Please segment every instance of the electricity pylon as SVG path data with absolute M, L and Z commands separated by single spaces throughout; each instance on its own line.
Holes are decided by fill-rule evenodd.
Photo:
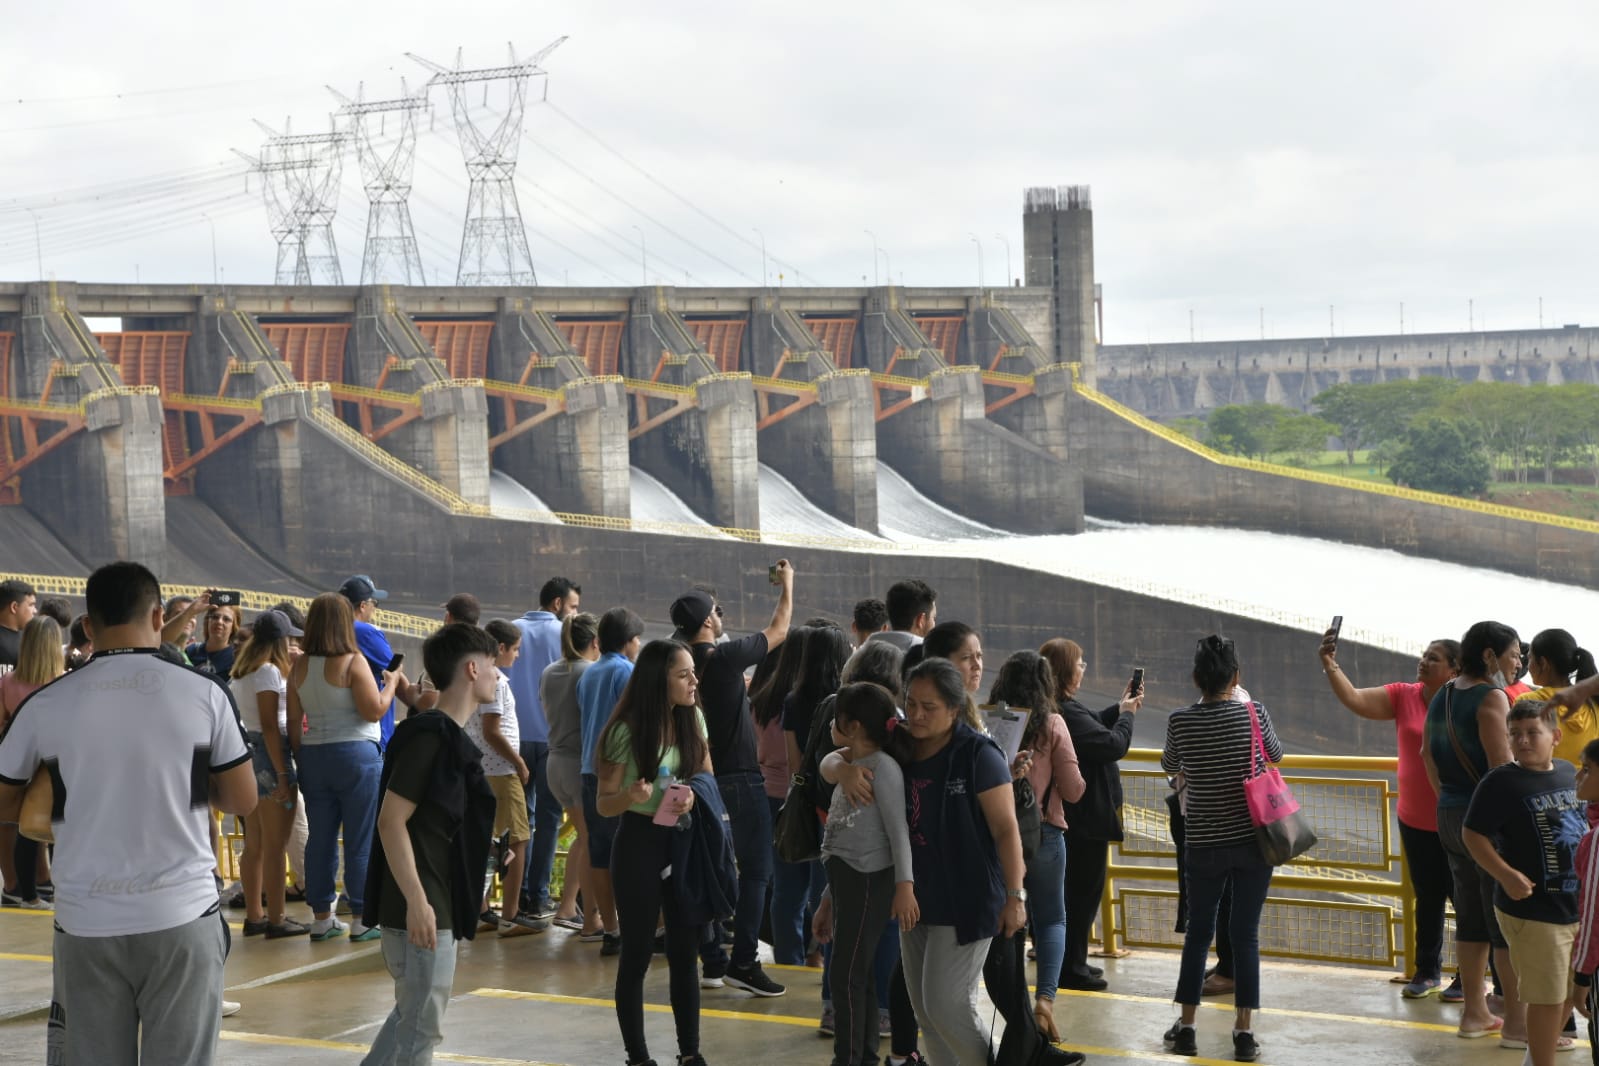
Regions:
M 369 209 L 360 280 L 361 285 L 385 283 L 426 284 L 408 204 L 415 159 L 417 114 L 427 108 L 426 94 L 410 95 L 402 78 L 400 98 L 365 102 L 363 85 L 353 101 L 331 87 L 327 87 L 343 104 L 338 114 L 347 118 L 355 142 Z M 396 115 L 398 130 L 392 143 L 385 139 L 388 114 Z M 373 115 L 378 116 L 377 129 L 373 130 Z
M 454 121 L 465 159 L 470 186 L 456 285 L 536 285 L 536 277 L 513 181 L 530 79 L 548 76 L 539 64 L 567 38 L 563 36 L 528 59 L 519 61 L 512 47 L 508 66 L 462 70 L 459 49 L 454 70 L 409 53 L 411 58 L 434 72 L 428 84 L 449 87 Z M 484 82 L 484 107 L 488 106 L 488 82 L 505 81 L 509 99 L 503 111 L 481 124 L 471 116 L 467 95 L 469 85 Z
M 342 284 L 342 272 L 332 228 L 338 202 L 345 134 L 335 129 L 323 134 L 294 135 L 286 131 L 282 134 L 259 122 L 255 123 L 268 136 L 259 158 L 234 150 L 262 176 L 264 202 L 268 210 L 270 228 L 278 245 L 275 282 L 282 285 Z

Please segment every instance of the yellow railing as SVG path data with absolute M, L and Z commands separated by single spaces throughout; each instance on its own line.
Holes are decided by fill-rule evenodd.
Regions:
M 1262 955 L 1413 970 L 1413 889 L 1392 828 L 1396 764 L 1393 758 L 1288 755 L 1280 766 L 1317 834 L 1319 843 L 1302 857 L 1276 871 L 1259 926 Z M 1123 815 L 1125 841 L 1114 846 L 1100 916 L 1100 940 L 1107 954 L 1120 954 L 1125 947 L 1169 948 L 1181 946 L 1182 936 L 1173 931 L 1178 915 L 1176 849 L 1169 832 L 1168 779 L 1159 766 L 1160 751 L 1134 748 L 1120 764 L 1125 796 Z
M 452 513 L 485 517 L 491 514 L 489 507 L 468 502 L 457 493 L 374 444 L 323 407 L 311 406 L 309 413 L 312 421 L 377 466 L 398 478 L 414 489 L 432 499 Z
M 346 384 L 337 383 L 330 385 L 330 390 L 335 397 L 342 399 L 353 397 L 380 402 L 390 406 L 411 407 L 419 405 L 420 401 L 417 393 L 404 393 Z
M 1450 496 L 1253 460 L 1223 454 L 1145 416 L 1081 382 L 1080 363 L 1071 365 L 1074 388 L 1078 395 L 1151 433 L 1216 465 L 1284 477 L 1344 489 L 1381 495 L 1482 514 L 1599 534 L 1599 522 Z
M 649 381 L 642 379 L 624 378 L 624 384 L 629 391 L 639 393 L 667 396 L 693 396 L 696 392 L 691 386 Z

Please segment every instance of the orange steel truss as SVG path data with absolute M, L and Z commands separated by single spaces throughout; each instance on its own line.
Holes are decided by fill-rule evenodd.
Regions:
M 684 319 L 688 332 L 711 356 L 719 372 L 730 373 L 740 370 L 742 341 L 746 326 L 745 319 L 702 319 Z
M 288 362 L 296 380 L 302 383 L 342 383 L 345 379 L 345 348 L 350 325 L 342 323 L 261 323 L 260 327 L 267 339 L 277 350 L 284 361 Z
M 624 323 L 620 319 L 586 320 L 557 319 L 556 324 L 566 336 L 572 347 L 594 376 L 618 375 L 620 363 L 620 345 Z
M 857 322 L 856 318 L 838 318 L 806 317 L 804 321 L 823 348 L 830 353 L 837 369 L 850 369 Z
M 489 350 L 494 324 L 487 321 L 416 321 L 416 328 L 438 358 L 446 364 L 453 379 L 486 379 Z
M 190 334 L 186 331 L 164 331 L 160 332 L 118 332 L 96 333 L 95 338 L 111 362 L 119 367 L 124 384 L 132 386 L 153 386 L 158 388 L 164 397 L 185 393 L 185 372 L 186 350 Z M 164 470 L 170 471 L 190 455 L 183 414 L 167 406 L 163 421 L 163 440 Z M 165 487 L 168 495 L 192 495 L 192 476 L 180 481 L 168 480 Z
M 929 341 L 931 346 L 937 349 L 942 353 L 947 364 L 955 365 L 957 361 L 958 343 L 964 318 L 959 316 L 917 316 L 915 321 Z

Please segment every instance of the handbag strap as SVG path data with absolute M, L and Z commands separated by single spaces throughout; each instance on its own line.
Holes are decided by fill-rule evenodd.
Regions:
M 1249 711 L 1252 731 L 1252 745 L 1251 754 L 1259 759 L 1258 768 L 1253 758 L 1249 777 L 1253 777 L 1265 772 L 1265 766 L 1270 763 L 1264 743 L 1262 730 L 1260 726 L 1255 702 L 1251 701 L 1247 706 Z
M 1452 696 L 1455 686 L 1450 681 L 1445 691 L 1445 720 L 1448 734 L 1458 762 L 1474 784 L 1480 780 L 1480 774 L 1468 756 L 1457 734 L 1452 711 Z

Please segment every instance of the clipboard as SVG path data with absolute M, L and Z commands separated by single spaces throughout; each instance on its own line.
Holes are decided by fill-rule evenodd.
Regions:
M 989 735 L 1000 747 L 1004 754 L 1007 767 L 1014 763 L 1019 753 L 1022 739 L 1031 712 L 1026 709 L 1014 709 L 1002 702 L 996 704 L 979 706 L 979 711 Z

